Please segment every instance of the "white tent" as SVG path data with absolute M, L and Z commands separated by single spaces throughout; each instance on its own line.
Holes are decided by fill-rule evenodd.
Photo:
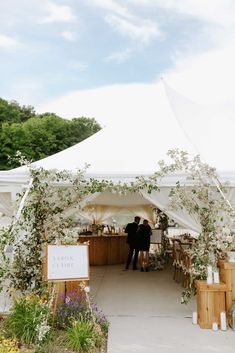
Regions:
M 228 198 L 231 203 L 235 204 L 235 164 L 232 158 L 232 153 L 235 141 L 232 137 L 234 130 L 235 124 L 231 117 L 231 111 L 226 106 L 202 107 L 181 96 L 165 84 L 165 90 L 160 85 L 156 93 L 156 105 L 158 114 L 151 115 L 151 111 L 146 117 L 143 111 L 143 118 L 141 122 L 133 119 L 127 120 L 124 126 L 117 122 L 111 126 L 106 127 L 94 135 L 79 143 L 65 150 L 33 163 L 34 166 L 49 169 L 76 171 L 78 169 L 83 169 L 86 164 L 89 165 L 85 176 L 100 179 L 111 179 L 115 181 L 129 181 L 140 175 L 148 176 L 154 173 L 158 167 L 157 162 L 162 159 L 166 160 L 166 154 L 168 150 L 177 148 L 193 155 L 200 154 L 203 161 L 217 168 L 221 181 L 229 181 L 231 186 Z M 133 195 L 129 196 L 128 206 L 153 204 L 166 212 L 179 223 L 196 231 L 200 230 L 199 223 L 185 212 L 174 212 L 167 209 L 169 189 L 183 176 L 179 175 L 172 175 L 164 179 L 160 193 L 155 191 L 149 195 L 144 192 L 135 199 Z M 10 205 L 15 196 L 16 192 L 29 182 L 28 170 L 25 166 L 8 171 L 0 171 L 0 211 L 8 215 L 12 212 Z M 100 205 L 124 206 L 126 202 L 123 197 L 117 198 L 112 194 L 100 195 L 96 194 L 89 198 L 87 204 Z

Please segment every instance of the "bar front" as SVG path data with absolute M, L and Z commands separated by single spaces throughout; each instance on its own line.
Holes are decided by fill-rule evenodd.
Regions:
M 89 259 L 90 265 L 94 266 L 99 265 L 109 265 L 120 264 L 125 263 L 127 258 L 128 252 L 128 246 L 126 242 L 126 235 L 110 235 L 96 236 L 98 235 L 86 236 L 80 235 L 79 239 L 80 243 L 89 242 Z

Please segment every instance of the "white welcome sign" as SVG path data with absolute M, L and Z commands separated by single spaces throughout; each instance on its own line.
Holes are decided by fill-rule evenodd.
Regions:
M 78 245 L 47 245 L 47 264 L 46 268 L 47 272 L 47 276 L 46 277 L 48 281 L 62 281 L 85 280 L 89 280 L 89 267 L 88 244 L 80 244 Z

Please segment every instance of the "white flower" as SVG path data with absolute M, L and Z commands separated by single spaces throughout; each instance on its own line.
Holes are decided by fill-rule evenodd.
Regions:
M 49 331 L 50 331 L 50 326 L 45 323 L 47 322 L 43 321 L 40 326 L 39 324 L 37 328 L 38 336 L 38 341 L 41 342 Z
M 85 292 L 89 293 L 90 291 L 90 287 L 89 286 L 85 286 L 84 289 Z
M 66 296 L 65 302 L 67 303 L 65 304 L 69 304 L 70 300 L 71 301 L 70 297 Z

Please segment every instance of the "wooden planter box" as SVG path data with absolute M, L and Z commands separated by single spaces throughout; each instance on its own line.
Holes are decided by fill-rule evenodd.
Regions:
M 226 306 L 225 305 L 225 295 L 227 287 L 225 283 L 216 284 L 208 285 L 206 281 L 200 280 L 195 280 L 195 286 L 197 290 L 197 303 L 198 321 L 200 328 L 211 329 L 212 327 L 212 323 L 216 321 L 220 328 L 220 313 L 225 310 Z
M 222 281 L 227 284 L 226 299 L 226 308 L 227 312 L 228 312 L 232 305 L 233 301 L 235 301 L 235 263 L 228 262 L 223 260 L 220 260 L 218 264 L 220 272 L 220 276 L 221 280 Z

